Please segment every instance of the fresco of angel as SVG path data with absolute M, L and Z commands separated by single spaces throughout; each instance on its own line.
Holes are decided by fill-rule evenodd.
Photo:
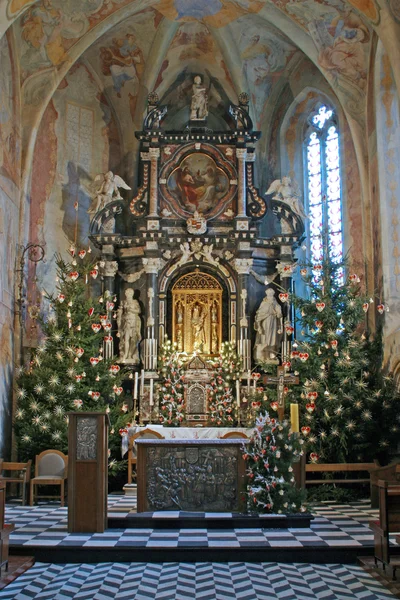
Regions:
M 266 192 L 267 195 L 273 194 L 273 199 L 283 202 L 289 206 L 297 215 L 303 219 L 307 218 L 302 201 L 301 202 L 300 192 L 297 185 L 288 176 L 284 176 L 282 180 L 278 179 L 273 181 Z
M 119 175 L 114 175 L 112 171 L 108 171 L 107 173 L 97 175 L 94 180 L 96 182 L 102 181 L 100 187 L 96 190 L 92 204 L 88 212 L 91 213 L 96 213 L 104 208 L 109 203 L 115 200 L 121 200 L 122 196 L 120 195 L 119 188 L 129 190 L 131 189 Z

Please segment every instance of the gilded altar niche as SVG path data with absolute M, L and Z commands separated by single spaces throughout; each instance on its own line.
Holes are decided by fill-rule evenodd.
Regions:
M 173 340 L 177 345 L 178 351 L 190 354 L 196 352 L 206 355 L 215 355 L 219 354 L 222 339 L 222 288 L 218 281 L 213 277 L 196 269 L 194 272 L 184 275 L 178 279 L 172 290 L 172 310 Z

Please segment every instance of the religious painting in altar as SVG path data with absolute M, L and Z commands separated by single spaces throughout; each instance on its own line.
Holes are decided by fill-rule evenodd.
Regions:
M 196 269 L 196 271 L 182 276 L 175 284 L 172 290 L 173 341 L 177 343 L 178 351 L 190 354 L 196 352 L 206 355 L 215 355 L 219 353 L 222 339 L 222 288 L 218 281 L 213 277 Z
M 201 214 L 208 220 L 217 217 L 222 220 L 231 218 L 233 214 L 233 203 L 237 188 L 237 173 L 233 158 L 234 153 L 231 147 L 227 146 L 216 147 L 209 144 L 200 144 L 202 149 L 196 148 L 199 144 L 184 145 L 184 147 L 171 145 L 163 148 L 162 157 L 162 165 L 160 171 L 160 201 L 161 214 L 165 218 L 178 216 L 187 220 L 196 212 Z

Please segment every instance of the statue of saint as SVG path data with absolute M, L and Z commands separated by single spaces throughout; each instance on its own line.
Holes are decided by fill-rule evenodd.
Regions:
M 205 320 L 207 315 L 207 311 L 203 308 L 203 310 L 197 302 L 193 308 L 191 321 L 193 333 L 193 350 L 203 352 L 206 341 L 205 326 Z
M 203 84 L 200 76 L 194 76 L 194 82 L 192 86 L 192 97 L 190 109 L 190 120 L 205 120 L 208 114 L 208 102 L 206 89 Z
M 271 361 L 275 362 L 278 349 L 278 337 L 282 332 L 282 312 L 281 307 L 275 298 L 275 291 L 271 288 L 267 288 L 265 295 L 257 311 L 255 318 L 254 328 L 256 332 L 256 337 L 254 351 L 254 357 L 257 363 L 261 361 L 266 362 Z
M 117 312 L 117 322 L 120 341 L 120 361 L 131 364 L 139 364 L 139 354 L 138 347 L 141 337 L 141 330 L 140 307 L 139 302 L 133 298 L 134 291 L 130 288 L 125 290 L 125 299 L 121 302 Z

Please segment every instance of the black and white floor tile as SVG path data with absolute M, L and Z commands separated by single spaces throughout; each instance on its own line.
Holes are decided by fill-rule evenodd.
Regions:
M 358 566 L 333 564 L 328 565 L 263 563 L 236 563 L 161 563 L 157 564 L 135 563 L 70 564 L 62 565 L 38 563 L 0 593 L 1 600 L 90 600 L 187 600 L 191 599 L 212 600 L 273 600 L 277 599 L 292 600 L 320 599 L 329 600 L 383 600 L 395 597 Z
M 15 524 L 16 529 L 10 538 L 10 546 L 36 546 L 55 547 L 70 546 L 86 548 L 91 547 L 141 547 L 152 548 L 163 547 L 176 548 L 189 547 L 227 548 L 260 547 L 295 548 L 308 547 L 335 548 L 344 546 L 354 548 L 373 545 L 373 535 L 368 525 L 369 520 L 377 517 L 377 510 L 371 510 L 368 501 L 341 505 L 322 504 L 312 507 L 314 518 L 310 528 L 288 529 L 268 529 L 264 528 L 242 529 L 176 529 L 138 528 L 110 529 L 102 534 L 67 534 L 67 509 L 54 505 L 27 507 L 6 505 L 6 520 Z M 109 496 L 109 515 L 127 514 L 132 508 L 135 499 L 127 496 Z M 396 545 L 394 535 L 392 543 Z

